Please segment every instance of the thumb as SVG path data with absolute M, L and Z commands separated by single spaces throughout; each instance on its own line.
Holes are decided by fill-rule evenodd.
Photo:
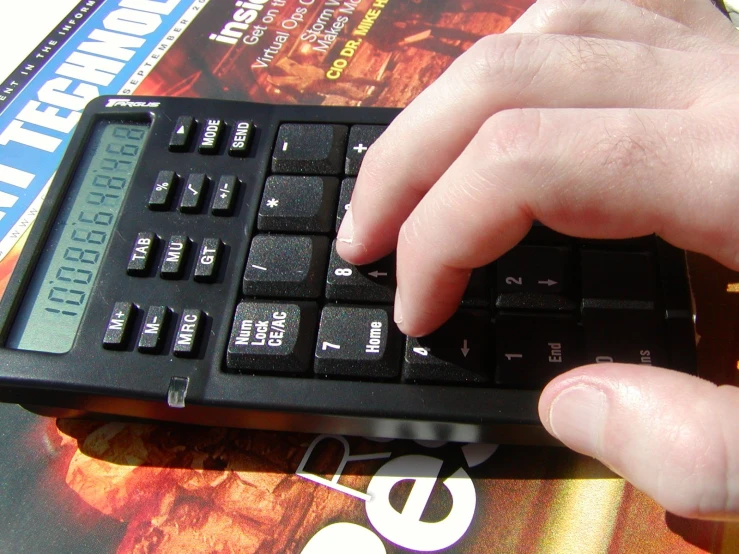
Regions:
M 557 377 L 544 389 L 539 402 L 539 415 L 547 430 L 566 445 L 579 452 L 597 458 L 672 512 L 685 517 L 720 519 L 739 519 L 739 387 L 718 386 L 695 377 L 665 369 L 621 364 L 600 364 L 582 367 Z

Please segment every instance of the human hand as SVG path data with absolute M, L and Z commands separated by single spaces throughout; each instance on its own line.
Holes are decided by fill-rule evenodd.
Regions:
M 705 253 L 731 268 L 739 269 L 739 74 L 739 33 L 709 0 L 548 0 L 538 2 L 504 34 L 486 37 L 462 56 L 403 112 L 367 153 L 339 236 L 338 253 L 352 264 L 370 263 L 397 248 L 396 323 L 410 337 L 431 333 L 456 310 L 472 269 L 495 260 L 522 239 L 535 219 L 563 234 L 593 238 L 625 238 L 655 233 L 678 247 Z M 556 378 L 542 393 L 538 411 L 547 430 L 573 449 L 598 458 L 675 513 L 688 517 L 739 518 L 739 388 L 717 386 L 670 370 L 615 364 L 582 367 Z

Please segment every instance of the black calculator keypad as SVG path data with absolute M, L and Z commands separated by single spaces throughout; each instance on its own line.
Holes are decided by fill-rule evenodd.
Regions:
M 30 404 L 44 405 L 63 381 L 81 401 L 65 398 L 62 407 L 194 423 L 263 427 L 271 429 L 441 440 L 540 443 L 546 437 L 536 409 L 540 389 L 553 377 L 585 363 L 621 362 L 665 366 L 690 373 L 696 372 L 695 334 L 684 253 L 653 236 L 621 241 L 583 240 L 565 236 L 536 222 L 521 243 L 495 262 L 474 269 L 456 314 L 426 338 L 403 336 L 392 318 L 397 279 L 395 253 L 360 268 L 346 262 L 336 253 L 337 232 L 348 211 L 362 161 L 398 110 L 255 104 L 185 98 L 156 98 L 148 138 L 107 245 L 76 341 L 67 354 L 26 358 L 22 351 L 0 348 L 0 385 Z M 99 116 L 126 120 L 130 108 L 107 111 L 105 98 L 92 101 L 80 123 L 82 130 L 71 142 L 77 155 Z M 79 157 L 69 156 L 47 198 L 61 206 L 66 183 Z M 85 222 L 109 222 L 110 213 L 85 213 Z M 49 228 L 58 216 L 42 210 L 40 229 Z
M 315 300 L 321 313 L 315 343 L 315 358 L 311 368 L 284 370 L 305 376 L 357 380 L 388 380 L 400 383 L 539 389 L 555 376 L 584 363 L 613 360 L 649 364 L 667 364 L 664 340 L 677 344 L 686 337 L 685 317 L 667 326 L 655 309 L 656 276 L 653 265 L 657 242 L 653 237 L 634 241 L 575 241 L 536 223 L 524 241 L 492 264 L 473 270 L 458 313 L 437 331 L 421 339 L 401 337 L 390 317 L 395 294 L 395 254 L 358 268 L 338 256 L 335 235 L 347 210 L 356 181 L 354 177 L 366 149 L 380 136 L 383 126 L 350 126 L 348 133 L 339 125 L 281 124 L 272 151 L 271 175 L 265 178 L 256 227 L 244 273 L 243 293 L 246 299 L 272 299 Z M 248 356 L 236 354 L 233 333 L 242 323 L 242 303 L 235 315 L 226 366 L 229 371 L 284 371 L 269 363 L 247 364 Z M 345 168 L 327 164 L 345 135 Z M 685 296 L 685 286 L 677 270 L 672 290 L 678 304 Z M 382 343 L 382 350 L 366 349 L 372 331 Z M 332 239 L 327 262 L 322 247 L 316 248 Z M 639 342 L 630 339 L 632 328 L 642 336 Z M 674 340 L 665 334 L 668 327 L 676 329 Z M 662 258 L 672 255 L 673 249 L 663 249 Z M 679 268 L 679 260 L 668 260 Z

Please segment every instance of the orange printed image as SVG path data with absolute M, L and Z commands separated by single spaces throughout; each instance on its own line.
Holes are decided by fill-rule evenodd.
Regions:
M 166 63 L 159 63 L 136 90 L 136 94 L 188 96 L 285 103 L 402 107 L 430 84 L 462 53 L 485 35 L 503 32 L 532 4 L 533 0 L 391 0 L 381 2 L 366 0 L 337 1 L 273 0 L 261 5 L 258 20 L 250 25 L 237 24 L 223 8 L 227 2 L 210 2 L 182 36 L 166 54 Z
M 52 481 L 65 488 L 63 496 L 80 511 L 92 511 L 117 523 L 121 538 L 106 551 L 119 553 L 162 554 L 182 553 L 299 554 L 351 552 L 363 540 L 383 547 L 378 552 L 398 554 L 411 552 L 552 554 L 565 552 L 669 554 L 730 553 L 736 528 L 713 522 L 687 520 L 671 515 L 598 462 L 563 449 L 402 441 L 373 441 L 365 439 L 200 427 L 58 420 L 39 429 L 57 461 L 43 483 Z M 331 550 L 313 550 L 328 541 Z

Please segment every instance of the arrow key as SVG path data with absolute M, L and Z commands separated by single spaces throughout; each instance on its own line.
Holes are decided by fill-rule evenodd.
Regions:
M 175 152 L 186 152 L 189 148 L 190 142 L 195 125 L 194 118 L 190 116 L 182 116 L 178 118 L 171 135 L 169 145 L 169 150 Z
M 492 324 L 488 313 L 481 310 L 463 310 L 458 311 L 447 323 L 430 335 L 420 338 L 407 338 L 402 372 L 403 380 L 407 382 L 461 384 L 475 384 L 486 383 L 492 379 Z
M 338 254 L 336 248 L 336 241 L 333 241 L 326 284 L 326 298 L 330 300 L 356 301 L 365 302 L 393 303 L 396 283 L 395 274 L 395 255 L 393 254 L 375 262 L 361 266 L 355 266 L 344 261 Z
M 569 247 L 547 246 L 533 246 L 523 245 L 514 248 L 499 259 L 496 264 L 497 272 L 497 289 L 496 308 L 501 309 L 514 309 L 570 311 L 577 309 L 576 299 L 572 289 L 570 277 L 573 273 L 572 266 L 572 251 Z

